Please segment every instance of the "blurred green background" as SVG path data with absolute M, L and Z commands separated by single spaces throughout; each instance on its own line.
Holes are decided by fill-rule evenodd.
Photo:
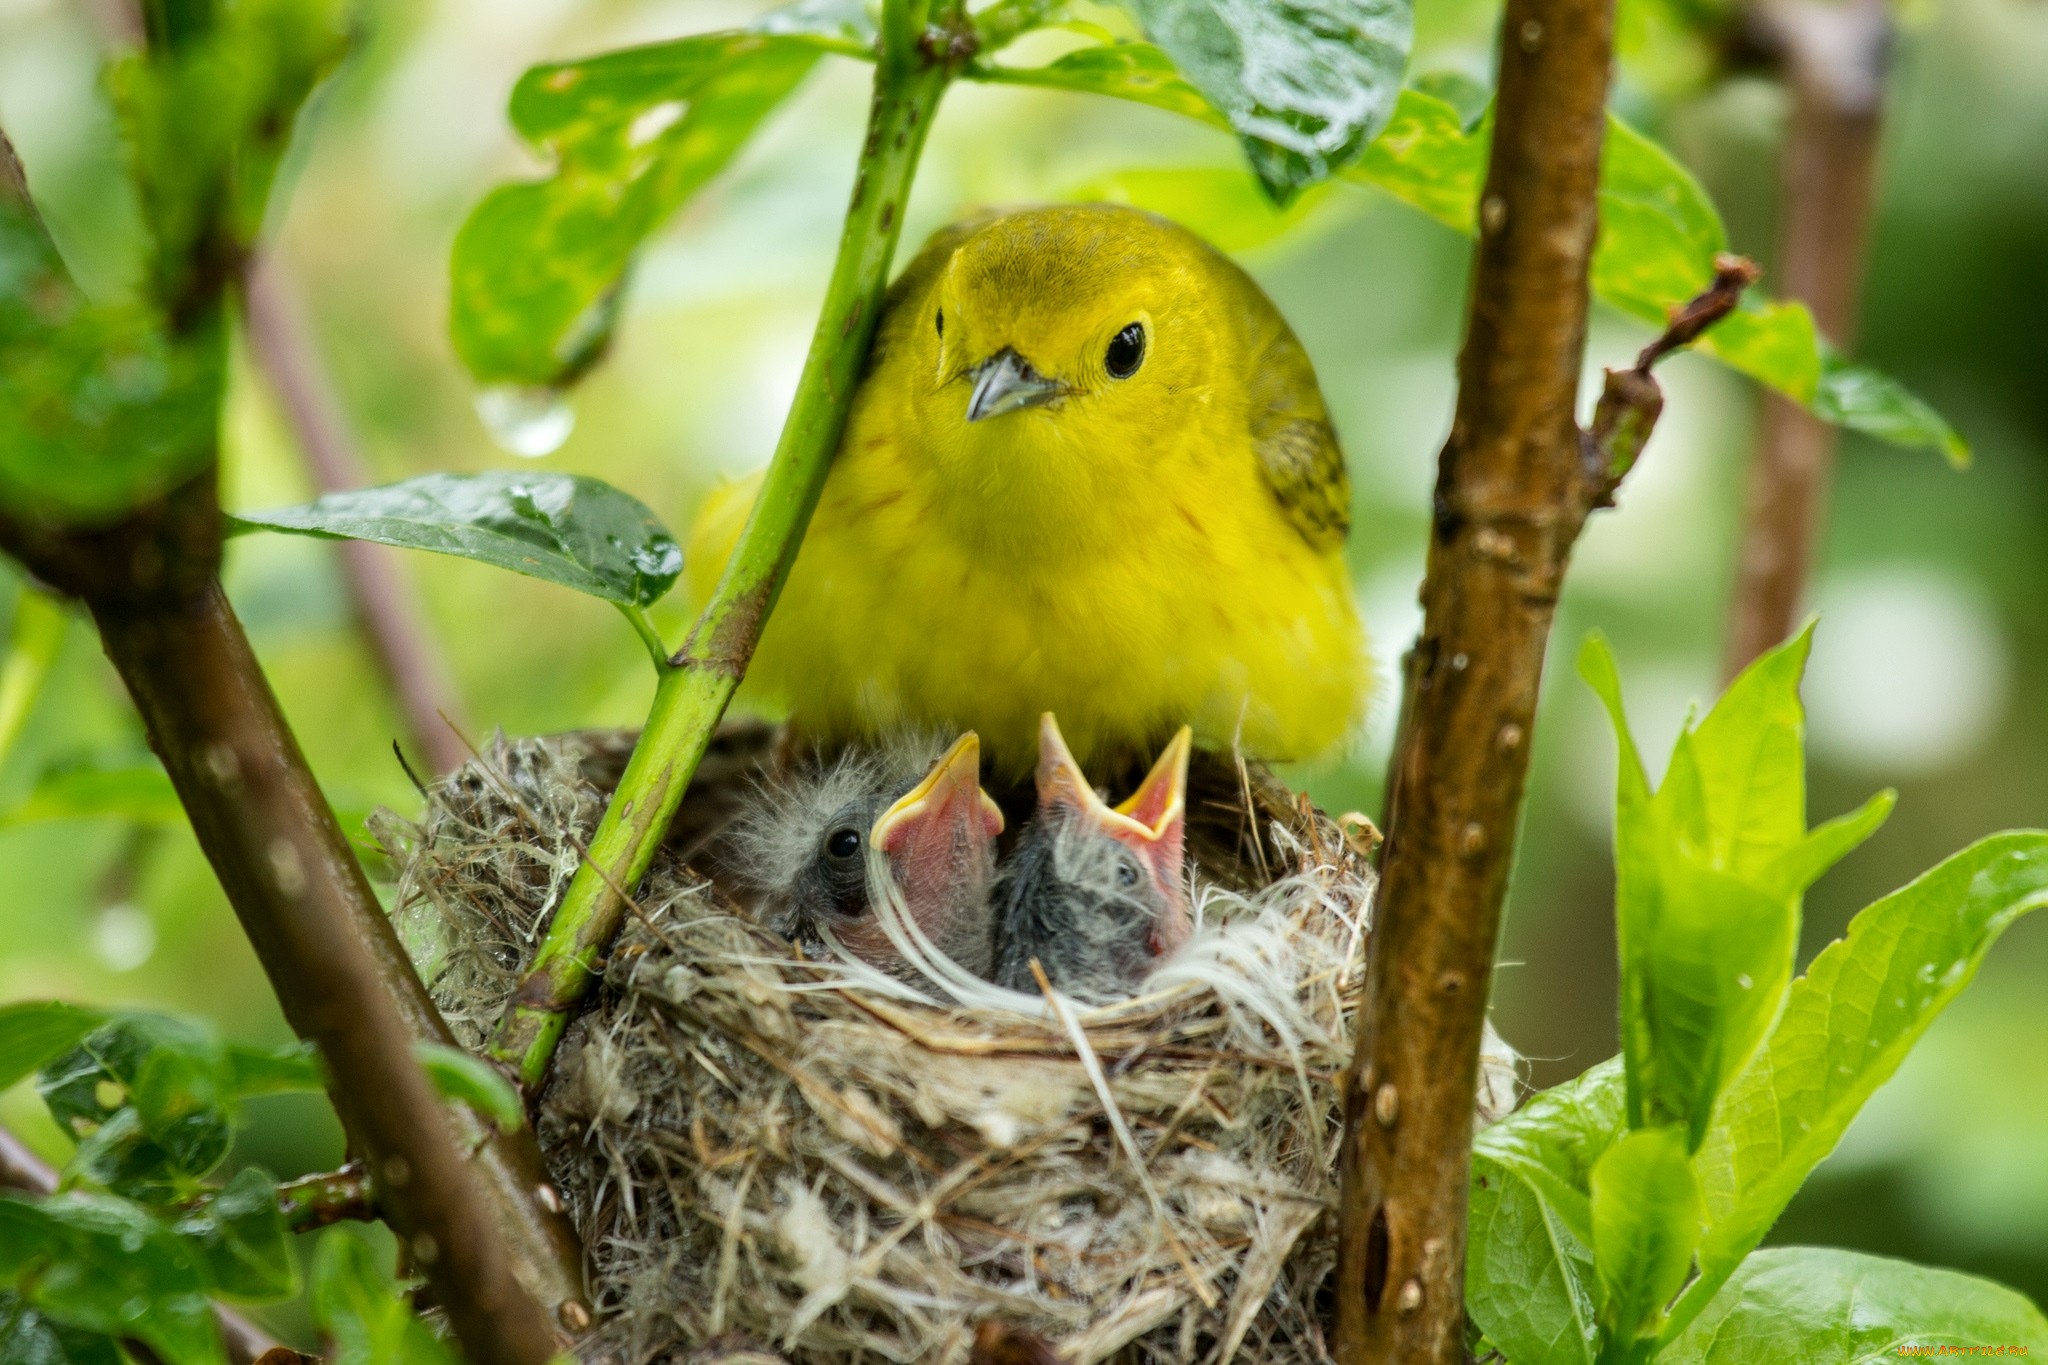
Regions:
M 1902 795 L 1891 824 L 1808 895 L 1807 955 L 1863 905 L 1984 833 L 2048 819 L 2048 66 L 2048 6 L 2037 0 L 1933 0 L 1910 11 L 1893 80 L 1861 354 L 1934 401 L 1976 446 L 1971 472 L 1854 437 L 1844 443 L 1815 604 L 1823 617 L 1808 685 L 1816 821 L 1892 784 Z M 1469 246 L 1454 234 L 1355 186 L 1325 189 L 1283 218 L 1262 207 L 1227 138 L 1160 113 L 1081 96 L 962 86 L 949 96 L 915 196 L 909 241 L 967 205 L 1082 196 L 1126 198 L 1177 215 L 1240 255 L 1290 316 L 1313 356 L 1349 452 L 1358 502 L 1351 561 L 1382 664 L 1372 728 L 1343 762 L 1301 775 L 1327 806 L 1376 811 L 1395 709 L 1394 664 L 1413 632 L 1434 458 L 1448 427 Z M 485 432 L 445 335 L 447 250 L 463 215 L 497 179 L 539 170 L 501 117 L 510 83 L 529 63 L 746 20 L 760 3 L 388 2 L 369 6 L 361 49 L 315 105 L 275 236 L 378 479 L 519 464 Z M 1582 544 L 1560 617 L 1496 996 L 1498 1023 L 1547 1086 L 1616 1049 L 1609 832 L 1614 746 L 1591 696 L 1564 665 L 1591 627 L 1614 638 L 1644 747 L 1661 755 L 1691 702 L 1712 697 L 1756 395 L 1748 383 L 1689 355 L 1668 365 L 1666 415 L 1618 510 L 1598 517 Z M 792 391 L 845 199 L 866 92 L 865 67 L 831 61 L 643 259 L 616 350 L 576 397 L 574 433 L 540 467 L 602 475 L 683 528 L 710 484 L 764 462 Z M 2048 915 L 2017 927 L 1788 1213 L 1773 1239 L 1838 1244 L 1991 1274 L 2048 1302 Z M 250 1041 L 287 1036 L 265 982 L 187 830 L 0 817 L 0 999 L 52 996 L 197 1011 Z M 638 642 L 607 605 L 486 568 L 418 555 L 403 565 L 427 605 L 474 727 L 519 733 L 638 723 L 652 685 Z M 402 728 L 356 634 L 329 545 L 259 536 L 230 546 L 228 586 L 315 767 L 341 809 L 417 805 L 390 747 Z M 0 0 L 0 122 L 18 145 L 54 232 L 93 288 L 123 288 L 136 232 L 97 70 L 94 5 L 70 0 Z M 1724 211 L 1736 246 L 1770 264 L 1784 97 L 1763 80 L 1686 90 L 1667 51 L 1627 64 L 1616 103 L 1696 170 Z M 140 732 L 88 629 L 75 622 L 23 738 L 0 772 L 0 812 L 55 766 L 135 763 Z M 269 390 L 241 363 L 227 424 L 228 505 L 298 502 L 312 489 Z M 252 1107 L 245 1155 L 289 1176 L 336 1160 L 339 1136 L 317 1101 L 272 1099 Z M 1415 71 L 1486 76 L 1495 7 L 1465 0 L 1420 0 Z M 0 1116 L 55 1156 L 64 1147 L 27 1086 L 0 1096 Z M 1593 361 L 1617 364 L 1646 337 L 1610 314 L 1595 321 Z M 672 639 L 685 625 L 668 606 L 655 613 Z

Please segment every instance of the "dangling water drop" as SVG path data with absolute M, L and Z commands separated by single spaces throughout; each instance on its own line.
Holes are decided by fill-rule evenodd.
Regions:
M 527 458 L 540 458 L 556 451 L 570 435 L 575 425 L 575 413 L 562 390 L 545 386 L 500 385 L 481 390 L 474 399 L 477 415 L 498 445 L 509 452 Z

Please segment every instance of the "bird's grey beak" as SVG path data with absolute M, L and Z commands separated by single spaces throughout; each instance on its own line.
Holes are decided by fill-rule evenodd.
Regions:
M 1040 374 L 1013 349 L 1006 347 L 972 370 L 975 381 L 966 412 L 967 421 L 975 422 L 1048 402 L 1065 392 L 1065 386 Z

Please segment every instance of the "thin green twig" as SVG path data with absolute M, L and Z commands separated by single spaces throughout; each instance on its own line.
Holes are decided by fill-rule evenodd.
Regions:
M 974 46 L 963 0 L 887 0 L 868 129 L 830 283 L 793 405 L 747 524 L 709 604 L 662 675 L 646 726 L 571 885 L 489 1046 L 491 1056 L 511 1067 L 529 1089 L 543 1079 L 562 1031 L 594 980 L 595 967 L 627 911 L 624 898 L 643 876 L 745 669 L 794 558 L 835 451 L 878 314 L 923 143 L 944 91 Z

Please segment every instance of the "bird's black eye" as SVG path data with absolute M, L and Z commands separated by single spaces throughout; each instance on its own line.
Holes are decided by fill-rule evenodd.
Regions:
M 1124 327 L 1109 343 L 1105 355 L 1105 369 L 1112 378 L 1127 379 L 1137 372 L 1143 361 L 1146 345 L 1146 334 L 1143 324 L 1135 322 Z
M 852 828 L 841 828 L 832 832 L 828 837 L 826 844 L 827 853 L 835 859 L 847 859 L 857 854 L 861 847 L 861 837 L 859 832 Z
M 1141 870 L 1134 861 L 1126 858 L 1119 861 L 1116 868 L 1116 878 L 1119 885 L 1125 889 L 1137 887 L 1141 878 Z
M 935 329 L 936 333 L 939 337 L 943 337 L 944 327 L 944 317 L 942 309 L 935 312 Z

